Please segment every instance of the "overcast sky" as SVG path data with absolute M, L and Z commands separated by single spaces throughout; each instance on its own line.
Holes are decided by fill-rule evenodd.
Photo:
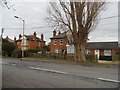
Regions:
M 32 32 L 36 31 L 37 32 L 37 36 L 40 37 L 40 34 L 44 33 L 43 34 L 45 35 L 45 39 L 48 43 L 50 41 L 49 38 L 53 36 L 52 35 L 53 28 L 48 27 L 48 24 L 47 24 L 45 19 L 47 15 L 47 11 L 46 11 L 49 2 L 46 0 L 39 2 L 41 1 L 36 0 L 36 2 L 33 0 L 29 0 L 29 2 L 25 0 L 17 0 L 17 2 L 7 4 L 10 5 L 8 6 L 14 5 L 15 11 L 11 8 L 10 10 L 5 7 L 0 3 L 0 21 L 2 21 L 2 27 L 0 27 L 0 28 L 4 27 L 5 29 L 3 36 L 5 37 L 8 36 L 13 39 L 15 35 L 16 36 L 18 40 L 18 36 L 21 32 L 22 35 L 22 21 L 13 17 L 16 15 L 20 17 L 25 20 L 25 34 L 29 35 L 34 33 Z M 116 2 L 112 2 L 106 5 L 106 9 L 100 14 L 99 18 L 101 18 L 97 27 L 94 31 L 91 32 L 89 37 L 90 41 L 94 41 L 98 42 L 103 41 L 118 41 L 118 3 Z M 112 18 L 106 19 L 103 18 L 111 17 L 113 16 L 117 16 Z M 40 27 L 42 28 L 37 28 Z

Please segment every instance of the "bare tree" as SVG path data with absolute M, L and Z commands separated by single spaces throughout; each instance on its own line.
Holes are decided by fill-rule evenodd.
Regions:
M 87 42 L 89 33 L 94 29 L 98 21 L 97 19 L 98 15 L 103 8 L 102 9 L 103 5 L 104 7 L 105 1 L 100 2 L 96 2 L 96 0 L 79 0 L 79 2 L 75 2 L 74 0 L 70 0 L 69 2 L 69 0 L 65 2 L 61 0 L 58 1 L 60 2 L 50 2 L 50 6 L 48 10 L 49 16 L 49 18 L 48 18 L 51 22 L 54 28 L 55 27 L 59 29 L 63 29 L 63 28 L 67 30 L 70 30 L 72 34 L 74 46 L 74 59 L 77 60 L 82 61 L 80 62 L 86 61 L 85 54 L 85 46 Z

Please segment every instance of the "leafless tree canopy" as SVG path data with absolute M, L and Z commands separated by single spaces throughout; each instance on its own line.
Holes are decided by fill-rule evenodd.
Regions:
M 76 0 L 67 0 L 65 3 L 64 0 L 59 0 L 59 2 L 50 2 L 50 4 L 51 8 L 48 9 L 49 17 L 48 19 L 50 20 L 53 26 L 59 29 L 66 30 L 70 30 L 72 33 L 74 43 L 75 49 L 76 54 L 80 61 L 80 58 L 85 61 L 85 57 L 81 58 L 80 54 L 79 55 L 76 53 L 82 53 L 82 54 L 86 51 L 84 50 L 83 49 L 85 48 L 86 41 L 87 43 L 89 33 L 91 32 L 96 25 L 98 20 L 97 21 L 97 17 L 100 12 L 103 8 L 102 9 L 103 5 L 104 7 L 105 1 L 97 2 L 99 1 L 93 0 L 78 0 L 79 2 L 74 1 Z M 82 52 L 78 52 L 80 51 L 81 51 Z M 77 50 L 79 49 L 79 51 Z M 82 51 L 82 49 L 83 51 L 83 52 Z

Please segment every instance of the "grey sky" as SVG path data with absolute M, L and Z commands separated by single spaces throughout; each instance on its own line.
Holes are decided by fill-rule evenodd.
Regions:
M 52 37 L 52 33 L 53 29 L 49 27 L 45 27 L 48 26 L 48 25 L 45 20 L 44 20 L 47 15 L 46 9 L 49 3 L 42 0 L 41 2 L 38 2 L 38 0 L 30 0 L 29 2 L 25 2 L 25 0 L 18 0 L 22 2 L 16 2 L 14 7 L 16 10 L 14 11 L 13 9 L 9 10 L 5 7 L 3 7 L 0 3 L 0 17 L 2 14 L 2 27 L 6 28 L 4 33 L 4 37 L 7 36 L 11 37 L 13 39 L 15 35 L 18 39 L 18 35 L 21 33 L 22 35 L 22 21 L 18 19 L 14 18 L 14 15 L 16 15 L 20 17 L 25 20 L 26 24 L 25 25 L 25 34 L 33 34 L 34 30 L 35 31 L 37 32 L 37 36 L 40 37 L 40 34 L 44 33 L 43 34 L 45 35 L 45 39 L 48 43 L 49 42 L 49 38 Z M 99 24 L 95 30 L 91 32 L 90 36 L 89 37 L 90 41 L 118 41 L 118 17 L 113 17 L 115 18 L 108 19 L 104 19 L 100 20 Z M 114 16 L 118 16 L 118 3 L 116 2 L 112 2 L 108 4 L 107 3 L 106 9 L 100 14 L 99 18 L 104 18 Z M 40 28 L 36 28 L 36 29 L 33 27 L 42 27 Z M 30 29 L 33 28 L 35 29 Z M 1 10 L 2 8 L 2 12 Z

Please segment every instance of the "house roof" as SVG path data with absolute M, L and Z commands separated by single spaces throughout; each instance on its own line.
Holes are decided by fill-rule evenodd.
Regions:
M 61 39 L 65 37 L 66 36 L 66 32 L 65 32 L 63 33 L 62 33 L 53 37 L 49 38 L 52 39 Z
M 28 39 L 26 40 L 34 40 L 34 36 L 32 35 L 26 35 L 24 36 Z M 36 37 L 36 41 L 40 42 L 44 42 L 46 41 L 42 41 L 40 38 Z M 17 41 L 21 41 L 21 39 L 17 39 L 19 40 L 15 40 Z
M 12 43 L 15 41 L 11 39 L 9 38 L 8 37 L 8 41 Z
M 88 42 L 86 46 L 86 49 L 107 49 L 105 50 L 110 49 L 118 49 L 118 42 Z

